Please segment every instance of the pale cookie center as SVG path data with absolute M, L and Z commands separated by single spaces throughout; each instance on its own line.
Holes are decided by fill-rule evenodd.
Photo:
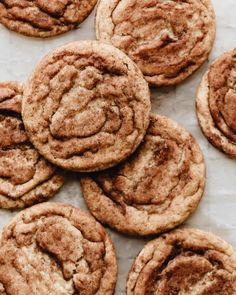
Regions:
M 81 70 L 74 66 L 66 65 L 50 80 L 50 92 L 45 101 L 45 105 L 43 109 L 43 117 L 48 119 L 50 134 L 55 140 L 55 144 L 58 145 L 60 140 L 64 140 L 77 139 L 85 140 L 81 146 L 72 146 L 73 150 L 78 149 L 78 154 L 83 150 L 95 149 L 98 145 L 101 149 L 101 141 L 105 148 L 114 145 L 115 135 L 117 135 L 117 140 L 127 136 L 135 131 L 135 126 L 133 121 L 137 119 L 134 115 L 134 109 L 139 107 L 139 101 L 134 106 L 133 102 L 136 98 L 132 92 L 128 79 L 125 75 L 100 70 L 95 67 L 89 65 L 81 66 Z M 57 153 L 61 152 L 58 146 Z
M 62 96 L 59 107 L 52 117 L 50 128 L 52 135 L 56 138 L 58 138 L 89 137 L 98 133 L 101 131 L 111 133 L 117 131 L 121 125 L 119 104 L 118 106 L 111 95 L 110 97 L 108 86 L 106 89 L 106 83 L 103 83 L 103 78 L 97 69 L 93 69 L 92 67 L 88 67 L 88 68 L 79 73 L 72 88 Z

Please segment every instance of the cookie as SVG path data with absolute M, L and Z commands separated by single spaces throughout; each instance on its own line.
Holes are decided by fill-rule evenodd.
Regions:
M 200 126 L 205 136 L 214 146 L 230 156 L 236 159 L 236 49 L 225 53 L 214 62 L 204 76 L 198 89 L 196 103 L 196 110 Z
M 100 0 L 98 7 L 96 19 L 96 26 L 97 38 L 101 41 L 110 43 L 127 53 L 138 65 L 150 84 L 158 86 L 163 86 L 174 85 L 181 82 L 198 69 L 207 58 L 212 48 L 215 36 L 215 17 L 213 8 L 210 0 L 174 0 L 170 1 L 156 0 Z
M 82 41 L 69 44 L 54 51 L 43 59 L 32 74 L 25 88 L 23 102 L 23 120 L 30 138 L 34 145 L 47 160 L 63 168 L 75 171 L 82 172 L 102 170 L 115 165 L 133 153 L 142 140 L 144 136 L 149 123 L 150 107 L 150 94 L 148 86 L 137 66 L 122 52 L 112 46 L 103 44 L 96 41 Z
M 44 203 L 30 208 L 23 211 L 15 217 L 4 229 L 2 235 L 0 251 L 0 293 L 12 295 L 67 295 L 71 294 L 92 295 L 113 295 L 115 286 L 117 271 L 116 257 L 112 243 L 102 226 L 90 216 L 79 209 L 73 207 L 65 204 L 55 203 Z
M 124 233 L 139 235 L 143 235 L 156 234 L 170 229 L 181 223 L 196 209 L 204 191 L 205 179 L 205 166 L 203 156 L 196 141 L 187 131 L 171 120 L 162 116 L 152 115 L 150 124 L 143 142 L 135 153 L 127 161 L 116 167 L 104 172 L 81 178 L 82 189 L 84 197 L 90 211 L 100 221 Z
M 1 23 L 11 30 L 28 36 L 45 38 L 55 36 L 77 28 L 79 24 L 85 20 L 96 4 L 97 0 L 40 0 L 29 1 L 27 0 L 1 0 L 0 7 L 0 23 Z
M 26 207 L 36 203 L 44 201 L 52 197 L 64 183 L 64 178 L 60 172 L 53 166 L 44 160 L 34 148 L 30 142 L 26 133 L 21 117 L 21 113 L 22 93 L 23 89 L 22 85 L 16 82 L 10 82 L 6 83 L 0 83 L 0 164 L 0 208 L 5 208 L 9 209 Z
M 148 295 L 157 294 L 162 294 L 175 295 L 179 294 L 217 295 L 236 294 L 236 253 L 231 246 L 219 238 L 209 233 L 194 229 L 180 229 L 168 233 L 148 243 L 140 253 L 136 259 L 130 271 L 127 283 L 127 295 L 139 295 L 144 294 Z

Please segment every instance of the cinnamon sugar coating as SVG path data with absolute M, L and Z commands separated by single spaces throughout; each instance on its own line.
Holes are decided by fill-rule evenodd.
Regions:
M 21 84 L 16 82 L 10 82 L 6 83 L 0 83 L 0 164 L 0 208 L 20 208 L 32 205 L 32 204 L 44 201 L 48 199 L 54 195 L 64 183 L 64 178 L 54 166 L 45 161 L 33 147 L 29 140 L 24 127 L 21 116 L 21 109 L 23 88 Z
M 215 61 L 204 76 L 198 90 L 196 104 L 196 109 L 201 129 L 209 141 L 216 147 L 232 157 L 236 158 L 236 49 L 226 52 Z
M 174 85 L 181 82 L 199 68 L 202 63 L 206 60 L 212 48 L 215 36 L 215 18 L 213 8 L 210 0 L 172 0 L 168 1 L 156 0 L 100 0 L 98 7 L 96 22 L 97 37 L 100 41 L 110 43 L 127 53 L 139 66 L 148 82 L 154 85 L 161 86 Z
M 30 0 L 32 1 L 24 0 L 1 0 L 0 7 L 0 23 L 1 23 L 11 30 L 32 37 L 43 37 L 41 38 L 49 37 L 61 34 L 73 29 L 76 29 L 81 22 L 87 17 L 94 7 L 97 1 L 98 0 Z
M 101 41 L 110 43 L 127 53 L 139 66 L 149 83 L 160 86 L 174 85 L 181 82 L 194 72 L 207 58 L 212 48 L 215 36 L 215 18 L 213 8 L 210 0 L 171 0 L 167 1 L 157 0 L 100 0 L 98 7 L 96 21 L 97 38 Z
M 236 294 L 236 253 L 230 245 L 212 234 L 193 229 L 180 229 L 165 234 L 147 244 L 137 257 L 130 271 L 127 283 L 127 295 L 152 295 L 156 294 L 161 295 L 188 295 L 192 294 L 203 295 L 231 295 Z
M 137 150 L 133 155 L 120 165 L 101 173 L 96 173 L 81 178 L 82 189 L 85 200 L 91 213 L 100 221 L 122 232 L 130 234 L 141 235 L 156 234 L 165 231 L 174 227 L 181 223 L 196 209 L 204 191 L 205 179 L 205 166 L 203 156 L 197 143 L 193 137 L 183 128 L 171 120 L 165 117 L 155 115 L 151 115 L 150 125 L 144 140 Z
M 57 203 L 46 203 L 37 205 L 23 211 L 15 217 L 4 229 L 2 234 L 0 252 L 0 294 L 19 295 L 72 295 L 76 294 L 85 295 L 113 295 L 115 286 L 117 269 L 115 252 L 110 239 L 100 224 L 96 222 L 93 218 L 79 209 L 73 207 L 68 205 Z
M 150 95 L 148 86 L 137 66 L 123 53 L 112 46 L 93 41 L 82 41 L 69 44 L 58 49 L 45 57 L 36 68 L 26 84 L 23 101 L 23 119 L 30 138 L 33 144 L 47 160 L 65 169 L 83 172 L 101 170 L 113 166 L 127 157 L 135 150 L 142 140 L 148 126 L 150 109 Z

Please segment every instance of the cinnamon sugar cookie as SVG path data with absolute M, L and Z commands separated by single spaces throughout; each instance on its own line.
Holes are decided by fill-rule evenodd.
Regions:
M 231 295 L 236 294 L 236 253 L 230 245 L 212 234 L 193 229 L 180 229 L 168 233 L 148 243 L 140 253 L 136 259 L 130 272 L 127 284 L 127 295 L 152 295 L 156 294 L 161 295 L 188 295 L 192 294 L 205 295 Z
M 45 161 L 38 153 L 31 144 L 25 131 L 21 117 L 22 85 L 13 81 L 6 83 L 0 83 L 0 164 L 0 208 L 22 208 L 40 202 L 47 200 L 55 194 L 63 184 L 64 180 L 62 176 L 55 167 Z
M 21 0 L 1 0 L 0 5 L 0 23 L 1 23 L 11 30 L 32 37 L 41 37 L 43 38 L 58 35 L 77 28 L 79 24 L 85 20 L 96 4 L 97 0 Z
M 130 158 L 120 165 L 109 170 L 86 177 L 81 178 L 82 189 L 86 203 L 92 214 L 100 221 L 122 232 L 131 234 L 140 235 L 156 234 L 172 228 L 183 222 L 197 207 L 203 193 L 205 181 L 205 166 L 203 156 L 198 145 L 195 140 L 187 131 L 171 120 L 165 117 L 152 115 L 150 124 L 143 142 L 137 150 Z
M 210 0 L 171 0 L 167 1 L 159 0 L 100 0 L 97 12 L 96 22 L 97 38 L 101 41 L 110 43 L 127 53 L 139 66 L 149 83 L 160 86 L 170 85 L 174 85 L 181 82 L 199 68 L 202 63 L 206 60 L 212 48 L 215 36 L 215 18 L 213 8 Z
M 90 216 L 79 209 L 73 207 L 65 204 L 55 203 L 44 203 L 30 208 L 23 211 L 15 217 L 4 229 L 2 234 L 0 252 L 0 293 L 11 295 L 71 295 L 78 294 L 85 295 L 113 295 L 115 286 L 117 271 L 116 257 L 112 243 L 102 226 Z
M 43 156 L 51 162 L 66 169 L 85 172 L 101 170 L 115 165 L 131 154 L 142 141 L 149 123 L 150 103 L 150 95 L 148 86 L 137 66 L 122 52 L 112 46 L 103 44 L 96 41 L 82 41 L 69 44 L 58 49 L 45 57 L 36 68 L 25 87 L 23 103 L 23 119 L 31 141 Z
M 200 126 L 204 134 L 213 145 L 230 156 L 236 158 L 236 49 L 225 53 L 214 62 L 203 78 L 198 90 L 196 104 L 196 110 Z

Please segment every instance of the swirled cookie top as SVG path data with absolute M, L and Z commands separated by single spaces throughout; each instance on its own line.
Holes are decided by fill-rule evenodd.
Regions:
M 201 82 L 197 93 L 196 106 L 197 115 L 199 120 L 200 127 L 207 138 L 212 144 L 230 156 L 234 158 L 236 157 L 236 48 L 221 55 L 210 67 L 204 76 Z
M 227 138 L 236 143 L 236 49 L 223 55 L 211 66 L 208 74 L 209 92 L 209 105 L 211 114 L 214 121 L 217 127 Z
M 212 47 L 215 34 L 215 25 L 214 12 L 210 0 L 191 0 L 183 1 L 171 0 L 167 1 L 157 0 L 101 0 L 99 3 L 96 22 L 97 36 L 99 40 L 109 42 L 126 52 L 138 65 L 150 83 L 158 85 L 172 85 L 180 82 L 188 76 L 200 66 L 206 59 Z
M 116 278 L 116 259 L 112 243 L 102 227 L 93 218 L 81 211 L 68 205 L 55 203 L 45 203 L 23 211 L 12 220 L 10 224 L 5 227 L 2 234 L 0 252 L 0 294 L 45 295 L 51 294 L 54 295 L 72 295 L 76 294 L 91 295 L 109 295 L 113 294 Z
M 100 173 L 96 173 L 81 179 L 84 196 L 89 208 L 96 218 L 120 231 L 135 234 L 145 235 L 146 234 L 156 234 L 171 228 L 182 222 L 195 210 L 200 200 L 203 193 L 205 181 L 205 168 L 203 156 L 198 145 L 193 137 L 183 128 L 171 120 L 165 117 L 155 115 L 151 115 L 150 124 L 143 142 L 132 156 L 120 165 Z
M 17 32 L 30 36 L 41 37 L 48 37 L 57 35 L 76 28 L 89 14 L 98 0 L 30 0 L 32 1 L 24 0 L 2 0 L 0 4 L 0 22 L 10 29 Z
M 23 101 L 23 119 L 32 142 L 45 157 L 50 161 L 65 168 L 78 171 L 87 171 L 100 170 L 116 164 L 134 151 L 143 138 L 149 121 L 150 103 L 150 96 L 148 87 L 140 72 L 136 66 L 127 56 L 117 49 L 109 45 L 102 44 L 95 41 L 85 41 L 72 43 L 57 50 L 43 59 L 36 69 L 27 83 Z
M 41 187 L 40 194 L 45 195 L 43 187 L 44 184 L 50 182 L 49 186 L 52 191 L 51 192 L 47 191 L 48 197 L 52 195 L 55 190 L 59 189 L 63 182 L 63 178 L 55 174 L 56 170 L 53 166 L 45 161 L 34 148 L 28 139 L 21 116 L 21 109 L 23 89 L 21 83 L 11 82 L 6 83 L 0 83 L 0 136 L 1 140 L 0 145 L 0 207 L 7 208 L 21 207 L 41 199 L 35 191 Z M 54 187 L 52 190 L 52 182 Z
M 152 295 L 156 294 L 161 295 L 179 294 L 183 295 L 192 294 L 204 295 L 235 294 L 236 290 L 236 255 L 232 247 L 214 235 L 197 230 L 191 229 L 184 229 L 171 232 L 164 235 L 159 238 L 148 243 L 137 257 L 130 272 L 127 284 L 127 295 Z

